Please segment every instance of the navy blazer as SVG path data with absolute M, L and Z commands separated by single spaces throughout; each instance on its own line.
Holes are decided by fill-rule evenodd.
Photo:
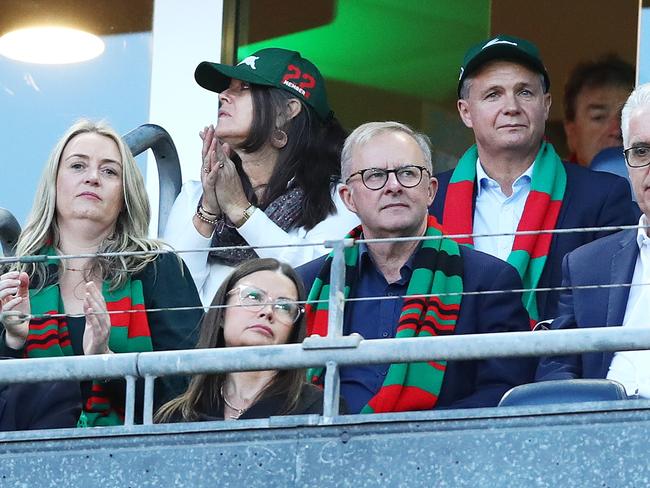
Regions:
M 572 163 L 563 163 L 567 173 L 567 185 L 556 228 L 561 229 L 632 225 L 637 224 L 639 215 L 632 200 L 628 181 L 618 176 L 607 173 L 593 171 Z M 562 259 L 568 252 L 613 232 L 575 232 L 577 233 L 554 234 L 546 263 L 537 288 L 558 287 L 562 280 Z M 556 317 L 559 292 L 555 291 L 537 292 L 537 302 L 540 321 Z M 453 169 L 437 175 L 439 188 L 429 212 L 442 221 L 443 208 L 448 186 Z M 476 184 L 474 194 L 474 205 L 476 197 Z
M 499 358 L 483 360 L 449 361 L 447 367 L 438 401 L 436 406 L 440 408 L 463 408 L 496 406 L 504 393 L 513 387 L 531 381 L 534 376 L 537 360 L 529 358 Z M 529 331 L 528 315 L 523 307 L 521 293 L 498 294 L 464 295 L 461 300 L 459 315 L 456 326 L 455 334 L 475 334 L 499 332 Z M 520 289 L 523 285 L 519 276 L 513 267 L 499 259 L 461 245 L 461 255 L 463 259 L 463 288 L 465 292 Z M 298 272 L 309 290 L 320 269 L 325 257 L 321 257 L 298 268 Z M 344 320 L 350 320 L 350 310 L 354 305 L 354 301 L 346 304 Z
M 0 431 L 66 428 L 76 427 L 81 411 L 82 403 L 80 387 L 78 382 L 70 381 L 53 381 L 28 384 L 22 384 L 0 385 Z
M 636 238 L 637 230 L 625 230 L 586 245 L 568 254 L 563 261 L 563 286 L 598 285 L 631 283 L 639 250 Z M 558 310 L 558 318 L 553 321 L 552 329 L 566 329 L 611 326 L 622 326 L 630 288 L 626 286 L 597 289 L 578 289 L 566 291 L 561 294 Z M 595 352 L 578 355 L 559 356 L 543 358 L 540 362 L 536 377 L 538 381 L 561 379 L 584 378 L 606 378 L 614 353 L 610 352 Z

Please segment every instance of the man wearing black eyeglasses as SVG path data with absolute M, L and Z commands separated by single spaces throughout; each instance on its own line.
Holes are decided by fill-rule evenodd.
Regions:
M 629 175 L 642 214 L 638 229 L 625 230 L 598 240 L 567 254 L 563 263 L 563 286 L 570 288 L 561 297 L 557 319 L 552 322 L 552 329 L 563 329 L 614 326 L 626 328 L 650 328 L 650 232 L 649 226 L 650 206 L 650 83 L 638 87 L 632 92 L 623 109 L 621 126 Z M 629 396 L 650 398 L 650 351 L 601 352 L 542 359 L 537 372 L 537 380 L 549 380 L 583 378 L 606 378 L 622 382 Z
M 567 252 L 612 232 L 604 230 L 567 232 L 551 234 L 542 232 L 548 230 L 598 228 L 633 224 L 636 220 L 628 183 L 622 177 L 592 171 L 561 161 L 551 144 L 544 140 L 545 126 L 551 106 L 550 79 L 536 45 L 524 39 L 500 35 L 469 48 L 462 63 L 458 85 L 458 110 L 463 123 L 473 131 L 476 143 L 461 157 L 455 169 L 438 175 L 439 191 L 430 210 L 450 234 L 470 235 L 456 240 L 511 263 L 522 277 L 524 288 L 534 290 L 523 295 L 532 326 L 538 321 L 555 317 L 559 295 L 558 291 L 545 289 L 559 286 L 561 279 L 561 260 Z
M 514 268 L 501 260 L 458 244 L 444 236 L 435 218 L 428 215 L 428 208 L 436 193 L 437 181 L 434 177 L 428 138 L 397 122 L 374 122 L 361 125 L 346 140 L 342 153 L 342 185 L 340 195 L 345 205 L 360 218 L 362 225 L 350 232 L 349 237 L 362 241 L 345 250 L 346 273 L 344 327 L 344 334 L 358 333 L 365 339 L 404 338 L 528 330 L 528 319 L 519 293 L 493 293 L 498 290 L 519 290 L 522 284 Z M 525 358 L 473 361 L 433 361 L 422 363 L 343 366 L 340 371 L 341 391 L 351 413 L 370 413 L 441 408 L 459 408 L 495 406 L 509 388 L 532 380 L 536 361 Z M 326 308 L 332 258 L 321 258 L 297 269 L 310 292 L 307 307 L 308 334 L 326 335 L 328 327 Z M 310 370 L 310 378 L 317 382 L 322 381 L 322 370 Z

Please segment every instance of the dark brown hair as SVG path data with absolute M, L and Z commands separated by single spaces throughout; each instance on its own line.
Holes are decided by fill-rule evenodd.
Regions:
M 588 88 L 610 86 L 626 88 L 631 92 L 634 88 L 635 82 L 635 71 L 634 67 L 617 56 L 610 54 L 596 61 L 580 63 L 573 69 L 565 86 L 564 101 L 564 112 L 565 120 L 570 121 L 575 120 L 576 112 L 576 104 L 578 95 L 584 88 Z
M 211 303 L 212 308 L 205 314 L 201 323 L 197 349 L 226 347 L 223 331 L 228 293 L 240 279 L 259 271 L 277 271 L 290 279 L 296 287 L 298 301 L 305 301 L 305 291 L 301 280 L 292 267 L 287 264 L 272 258 L 252 259 L 237 267 L 222 284 L 217 291 Z M 221 400 L 220 390 L 226 378 L 225 372 L 215 374 L 198 374 L 193 377 L 186 391 L 181 395 L 163 405 L 156 414 L 156 422 L 167 422 L 173 417 L 180 417 L 184 421 L 196 420 L 201 412 L 214 412 L 221 408 Z M 272 381 L 260 392 L 256 401 L 263 397 L 281 394 L 285 399 L 279 414 L 289 414 L 295 407 L 298 401 L 302 386 L 305 382 L 305 369 L 293 369 L 291 370 L 279 370 Z M 303 313 L 293 326 L 287 343 L 301 343 L 305 336 L 305 321 Z
M 277 88 L 251 84 L 253 107 L 253 117 L 250 134 L 240 147 L 244 151 L 249 153 L 254 152 L 270 141 L 276 128 L 287 133 L 287 143 L 280 151 L 279 158 L 262 199 L 257 200 L 239 161 L 235 160 L 249 200 L 263 209 L 271 202 L 285 192 L 290 183 L 294 183 L 304 190 L 305 198 L 299 225 L 310 229 L 336 210 L 331 195 L 332 185 L 340 180 L 340 153 L 347 133 L 334 117 L 323 122 L 312 108 L 285 91 Z M 289 99 L 296 99 L 302 104 L 302 110 L 289 121 L 285 113 Z

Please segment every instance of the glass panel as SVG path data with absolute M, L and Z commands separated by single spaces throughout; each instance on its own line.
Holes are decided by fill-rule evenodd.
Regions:
M 550 74 L 553 104 L 547 127 L 547 137 L 565 157 L 569 155 L 563 128 L 564 86 L 573 67 L 579 62 L 593 60 L 611 53 L 632 64 L 636 58 L 638 0 L 573 0 L 569 2 L 550 2 L 511 0 L 464 0 L 452 2 L 381 0 L 330 0 L 309 3 L 309 9 L 299 0 L 287 0 L 280 3 L 269 0 L 232 2 L 238 7 L 238 51 L 223 58 L 241 59 L 259 48 L 275 46 L 298 50 L 318 66 L 326 78 L 331 105 L 342 123 L 350 129 L 368 120 L 400 120 L 429 134 L 433 142 L 437 167 L 441 170 L 455 165 L 457 158 L 473 141 L 472 133 L 461 124 L 456 109 L 456 89 L 459 66 L 465 52 L 470 46 L 491 34 L 506 33 L 527 38 L 538 44 Z
M 317 65 L 326 79 L 330 103 L 342 124 L 350 129 L 370 120 L 399 120 L 429 134 L 433 142 L 438 170 L 455 164 L 457 155 L 471 143 L 471 137 L 458 118 L 455 107 L 456 88 L 460 62 L 467 47 L 486 37 L 489 30 L 489 0 L 461 0 L 453 2 L 382 0 L 335 0 L 312 2 L 307 9 L 304 2 L 289 0 L 280 3 L 268 0 L 240 3 L 238 60 L 263 47 L 281 47 L 298 51 Z
M 0 145 L 3 149 L 0 184 L 0 206 L 9 209 L 23 225 L 30 209 L 36 185 L 51 150 L 64 131 L 79 118 L 105 119 L 123 134 L 148 121 L 151 74 L 151 33 L 153 0 L 125 1 L 50 0 L 46 2 L 24 1 L 3 1 L 3 10 L 0 22 L 0 35 L 21 26 L 46 23 L 82 28 L 100 36 L 106 45 L 103 54 L 89 61 L 71 64 L 49 65 L 19 62 L 0 55 L 0 104 L 2 116 L 0 123 Z M 144 158 L 139 163 L 144 172 Z
M 570 154 L 566 141 L 563 121 L 565 112 L 565 86 L 573 69 L 580 63 L 597 61 L 608 55 L 614 55 L 633 66 L 636 62 L 637 30 L 639 0 L 622 0 L 615 2 L 608 0 L 572 0 L 568 2 L 554 1 L 550 2 L 527 0 L 492 0 L 491 15 L 491 33 L 496 34 L 503 32 L 530 39 L 538 45 L 551 80 L 552 108 L 546 127 L 546 136 L 554 145 L 562 157 L 568 158 Z
M 650 0 L 643 0 L 640 14 L 638 42 L 638 62 L 637 79 L 639 84 L 650 82 Z

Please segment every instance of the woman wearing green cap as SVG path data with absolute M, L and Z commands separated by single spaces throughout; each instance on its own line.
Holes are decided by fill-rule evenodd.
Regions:
M 328 252 L 323 246 L 299 246 L 305 243 L 320 243 L 328 239 L 342 238 L 347 230 L 358 224 L 356 216 L 347 210 L 339 199 L 335 186 L 340 176 L 340 152 L 346 133 L 334 117 L 328 104 L 323 78 L 315 66 L 295 51 L 271 48 L 258 51 L 235 66 L 203 62 L 196 69 L 195 78 L 202 87 L 219 93 L 218 123 L 199 132 L 203 141 L 201 181 L 191 181 L 185 184 L 170 213 L 165 239 L 177 249 L 217 247 L 279 245 L 283 247 L 260 249 L 221 249 L 208 252 L 189 253 L 184 256 L 201 295 L 204 304 L 209 304 L 219 286 L 234 266 L 258 256 L 280 259 L 296 267 Z

